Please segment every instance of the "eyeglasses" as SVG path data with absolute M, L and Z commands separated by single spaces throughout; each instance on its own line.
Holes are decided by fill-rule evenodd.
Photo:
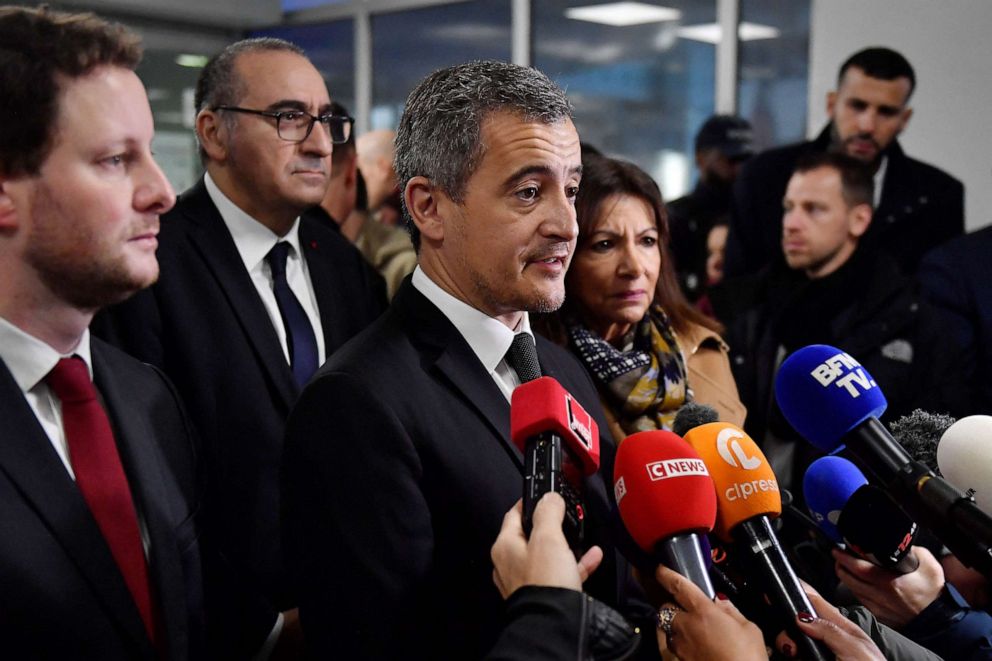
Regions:
M 257 115 L 276 119 L 277 134 L 281 139 L 291 142 L 300 143 L 306 140 L 310 135 L 316 122 L 320 122 L 328 131 L 333 144 L 342 144 L 348 141 L 355 120 L 349 116 L 327 114 L 315 116 L 301 110 L 265 111 L 232 106 L 217 106 L 214 110 L 219 110 Z

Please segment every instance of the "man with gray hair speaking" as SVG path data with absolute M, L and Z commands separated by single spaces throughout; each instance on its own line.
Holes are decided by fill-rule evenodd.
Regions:
M 418 252 L 418 267 L 400 289 L 386 314 L 331 358 L 305 390 L 288 421 L 284 467 L 284 537 L 300 596 L 301 620 L 310 650 L 320 657 L 379 659 L 469 659 L 483 656 L 496 640 L 503 605 L 493 582 L 489 552 L 505 513 L 522 494 L 522 455 L 510 439 L 510 394 L 528 375 L 510 348 L 528 347 L 543 374 L 556 378 L 607 430 L 595 390 L 584 370 L 567 352 L 543 340 L 532 335 L 527 313 L 557 310 L 564 298 L 564 277 L 578 237 L 574 203 L 581 176 L 580 146 L 569 103 L 561 89 L 536 70 L 499 62 L 474 62 L 434 72 L 411 93 L 398 129 L 396 161 L 408 225 Z M 611 497 L 601 474 L 593 474 L 584 485 L 587 543 L 602 546 L 606 559 L 587 585 L 587 592 L 616 607 L 626 566 L 613 547 L 610 523 Z M 608 435 L 602 439 L 602 472 L 611 476 L 614 446 Z

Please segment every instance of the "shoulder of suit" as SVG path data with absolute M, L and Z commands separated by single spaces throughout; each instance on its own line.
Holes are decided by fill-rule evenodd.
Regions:
M 103 368 L 117 377 L 126 378 L 131 382 L 138 380 L 146 381 L 148 386 L 155 384 L 163 385 L 164 374 L 157 368 L 141 361 L 96 336 L 91 333 L 90 337 L 93 360 Z

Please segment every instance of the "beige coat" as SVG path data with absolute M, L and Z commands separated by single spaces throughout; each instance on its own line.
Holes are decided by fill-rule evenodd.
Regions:
M 717 333 L 703 326 L 694 325 L 688 331 L 677 334 L 679 346 L 685 358 L 688 374 L 688 384 L 692 391 L 696 402 L 710 406 L 718 412 L 720 421 L 742 426 L 746 415 L 746 408 L 740 400 L 737 387 L 731 371 L 728 355 L 729 347 Z M 608 404 L 604 400 L 603 405 L 612 435 L 617 442 L 627 436 L 620 426 Z

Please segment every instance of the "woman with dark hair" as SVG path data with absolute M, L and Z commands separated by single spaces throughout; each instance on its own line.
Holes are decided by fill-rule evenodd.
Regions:
M 667 217 L 659 188 L 649 175 L 631 163 L 588 154 L 583 159 L 583 175 L 576 203 L 579 232 L 577 248 L 566 277 L 566 303 L 558 313 L 536 321 L 538 328 L 553 340 L 570 348 L 590 371 L 597 386 L 615 438 L 650 429 L 669 429 L 678 409 L 692 400 L 716 408 L 722 421 L 742 425 L 745 414 L 731 371 L 719 323 L 696 310 L 681 293 L 667 246 Z

